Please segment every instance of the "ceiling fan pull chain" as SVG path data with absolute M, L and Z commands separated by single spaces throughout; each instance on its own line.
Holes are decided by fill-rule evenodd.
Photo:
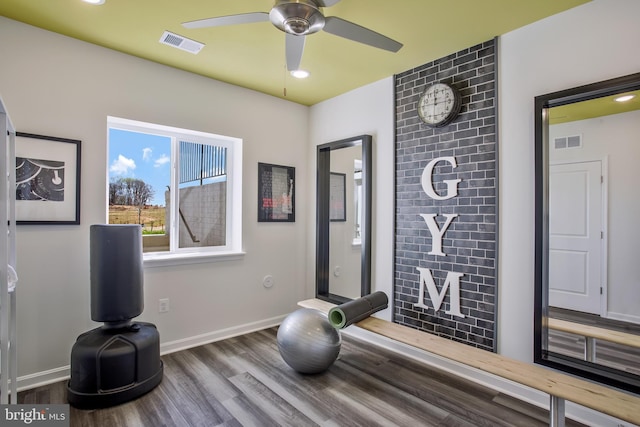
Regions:
M 287 67 L 285 63 L 283 74 L 283 96 L 286 97 L 287 95 L 287 90 L 286 86 L 287 80 Z

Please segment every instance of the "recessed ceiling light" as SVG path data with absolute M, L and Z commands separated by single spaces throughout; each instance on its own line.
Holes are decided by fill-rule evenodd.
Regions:
M 299 69 L 297 70 L 293 70 L 289 73 L 294 77 L 299 79 L 303 79 L 308 77 L 310 73 L 308 71 Z
M 82 0 L 85 2 L 96 5 L 100 5 L 105 3 L 105 0 Z
M 629 95 L 625 95 L 615 98 L 615 101 L 620 102 L 625 102 L 630 100 L 634 98 L 636 96 L 631 94 Z

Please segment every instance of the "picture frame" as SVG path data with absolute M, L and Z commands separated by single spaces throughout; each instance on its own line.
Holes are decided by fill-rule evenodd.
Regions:
M 330 172 L 330 214 L 329 219 L 334 222 L 341 221 L 346 221 L 346 174 L 344 173 Z
M 49 136 L 20 132 L 16 132 L 16 225 L 80 225 L 80 188 L 81 166 L 81 141 L 72 139 Z
M 294 167 L 263 163 L 258 163 L 258 222 L 295 222 L 295 169 Z

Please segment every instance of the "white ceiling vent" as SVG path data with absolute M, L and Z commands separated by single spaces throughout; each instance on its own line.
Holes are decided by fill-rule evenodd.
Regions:
M 581 135 L 575 135 L 571 136 L 558 137 L 554 138 L 554 143 L 553 147 L 557 150 L 559 149 L 580 148 L 582 147 Z
M 190 53 L 195 54 L 199 53 L 204 46 L 204 44 L 187 38 L 171 32 L 165 31 L 159 41 L 163 44 L 175 47 Z

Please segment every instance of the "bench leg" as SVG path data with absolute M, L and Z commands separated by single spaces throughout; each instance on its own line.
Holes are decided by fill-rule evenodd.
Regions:
M 565 427 L 565 400 L 556 396 L 550 395 L 550 427 Z
M 596 339 L 592 337 L 585 337 L 585 359 L 590 362 L 596 362 Z

